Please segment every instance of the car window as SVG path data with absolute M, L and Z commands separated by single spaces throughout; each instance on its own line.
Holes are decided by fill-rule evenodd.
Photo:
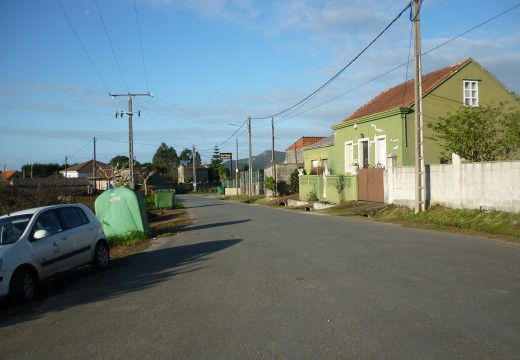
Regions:
M 33 215 L 23 215 L 19 216 L 13 216 L 0 219 L 0 245 L 10 244 L 16 242 L 21 236 L 25 230 L 32 216 Z
M 82 224 L 86 224 L 90 223 L 90 221 L 88 217 L 85 213 L 81 208 L 75 208 L 76 211 L 79 215 L 82 221 Z
M 80 226 L 86 223 L 84 219 L 85 215 L 81 209 L 74 207 L 65 207 L 57 210 L 63 222 L 65 229 L 69 229 Z M 83 213 L 84 217 L 81 217 L 81 213 Z M 88 223 L 88 217 L 87 220 Z
M 57 215 L 54 210 L 50 210 L 45 212 L 40 215 L 36 221 L 34 229 L 33 228 L 33 233 L 38 230 L 47 230 L 50 235 L 63 231 Z

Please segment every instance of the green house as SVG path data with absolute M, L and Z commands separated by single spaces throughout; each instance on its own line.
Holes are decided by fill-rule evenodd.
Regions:
M 319 148 L 315 146 L 304 149 L 306 174 L 310 174 L 315 165 L 323 166 L 323 159 L 327 159 L 327 167 L 330 173 L 337 175 L 341 174 L 355 177 L 359 168 L 385 168 L 387 157 L 395 155 L 397 166 L 415 165 L 415 117 L 414 80 L 410 80 L 380 93 L 341 122 L 331 127 L 334 131 L 333 144 Z M 460 106 L 479 106 L 479 104 L 496 104 L 506 102 L 520 109 L 518 97 L 475 61 L 470 58 L 453 65 L 422 76 L 425 165 L 441 163 L 441 148 L 435 141 L 430 139 L 432 131 L 427 124 L 456 111 Z M 324 195 L 331 194 L 318 186 L 311 188 L 306 187 L 304 179 L 300 178 L 300 199 L 311 191 L 315 192 L 320 200 L 329 200 L 330 195 L 325 199 Z M 357 186 L 350 186 L 344 199 L 357 199 Z

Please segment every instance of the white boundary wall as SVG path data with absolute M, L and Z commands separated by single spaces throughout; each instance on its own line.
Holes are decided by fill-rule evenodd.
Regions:
M 452 164 L 448 165 L 431 165 L 427 166 L 426 182 L 427 188 L 426 192 L 429 205 L 438 204 L 451 208 L 493 210 L 520 213 L 520 161 L 483 162 L 479 163 L 462 163 L 459 157 L 454 154 Z M 391 203 L 409 206 L 413 208 L 415 204 L 415 166 L 396 166 L 396 157 L 389 157 L 387 161 L 387 169 L 385 173 L 385 203 Z

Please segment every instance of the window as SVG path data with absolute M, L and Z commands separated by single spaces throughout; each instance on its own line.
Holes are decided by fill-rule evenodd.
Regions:
M 355 171 L 353 162 L 353 143 L 351 142 L 346 142 L 345 145 L 345 172 L 353 172 Z
M 478 106 L 478 81 L 474 81 L 464 80 L 464 105 L 473 107 Z
M 318 167 L 318 160 L 312 160 L 312 163 L 311 168 L 314 169 Z
M 386 162 L 386 136 L 380 136 L 375 138 L 375 157 L 376 167 L 380 167 L 385 168 Z
M 38 230 L 47 230 L 49 233 L 51 235 L 56 233 L 62 231 L 62 229 L 58 218 L 56 212 L 51 210 L 52 211 L 47 211 L 41 214 L 37 220 L 34 228 L 33 233 Z
M 66 229 L 69 229 L 80 226 L 84 224 L 88 223 L 88 219 L 82 210 L 78 208 L 74 207 L 65 207 L 57 210 L 60 215 Z
M 358 147 L 358 163 L 361 168 L 368 168 L 369 164 L 369 143 L 368 139 L 361 139 L 363 140 L 359 140 Z

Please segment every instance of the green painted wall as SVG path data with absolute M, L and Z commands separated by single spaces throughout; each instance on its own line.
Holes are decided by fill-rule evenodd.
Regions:
M 307 174 L 310 174 L 312 167 L 312 160 L 318 160 L 318 166 L 323 166 L 323 160 L 326 159 L 328 160 L 328 164 L 329 170 L 332 170 L 332 173 L 335 173 L 337 168 L 336 163 L 335 157 L 334 146 L 329 144 L 328 146 L 304 150 L 304 168 Z
M 336 185 L 340 176 L 341 175 L 330 175 L 326 176 L 320 175 L 304 175 L 299 177 L 299 199 L 303 201 L 308 201 L 312 191 L 318 197 L 319 201 L 325 201 L 330 203 L 339 204 L 341 201 Z M 358 196 L 358 188 L 357 175 L 344 175 L 345 183 L 345 187 L 343 197 L 343 201 L 357 200 Z

